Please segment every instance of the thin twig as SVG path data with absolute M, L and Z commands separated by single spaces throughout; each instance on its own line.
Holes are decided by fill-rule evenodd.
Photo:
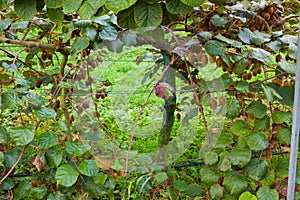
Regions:
M 185 63 L 186 67 L 189 77 L 192 87 L 193 88 L 195 97 L 199 107 L 199 110 L 201 113 L 202 118 L 204 127 L 205 128 L 206 136 L 207 140 L 209 145 L 211 146 L 210 136 L 208 127 L 206 119 L 204 112 L 203 106 L 201 105 L 200 104 L 200 100 L 197 94 L 197 90 L 192 79 L 190 70 L 186 61 L 186 60 L 185 58 Z
M 20 155 L 15 163 L 5 176 L 0 180 L 0 186 L 4 180 L 9 176 L 18 164 L 20 161 L 28 145 L 28 143 L 22 150 L 21 154 Z

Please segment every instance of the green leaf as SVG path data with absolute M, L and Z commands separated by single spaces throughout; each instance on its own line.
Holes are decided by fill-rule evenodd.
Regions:
M 42 108 L 35 111 L 35 113 L 36 117 L 40 119 L 41 120 L 47 120 L 54 119 L 56 117 L 56 113 L 53 109 L 45 107 Z
M 194 7 L 202 5 L 204 2 L 204 0 L 181 0 L 181 2 L 187 5 Z
M 108 175 L 104 173 L 100 172 L 102 173 L 98 173 L 94 178 L 94 183 L 98 185 L 103 186 L 105 183 L 108 177 Z
M 236 40 L 231 39 L 227 38 L 220 34 L 219 34 L 215 36 L 216 39 L 221 40 L 221 41 L 231 45 L 234 47 L 238 47 L 241 48 L 243 46 L 242 43 Z
M 276 111 L 272 113 L 272 119 L 273 123 L 282 124 L 280 123 L 285 123 L 290 124 L 292 121 L 292 113 L 290 112 L 284 112 Z
M 228 176 L 225 177 L 223 183 L 224 188 L 232 195 L 238 195 L 244 191 L 245 191 L 248 185 L 248 181 L 246 177 L 244 175 L 240 174 L 235 174 L 233 173 Z
M 273 184 L 275 180 L 275 173 L 272 171 L 268 171 L 266 175 L 261 181 L 262 185 L 265 186 L 269 186 L 273 185 Z
M 98 9 L 106 3 L 106 0 L 88 0 L 88 1 L 94 8 Z
M 50 20 L 57 23 L 62 22 L 64 19 L 64 14 L 61 8 L 47 8 L 47 13 Z
M 191 11 L 193 7 L 187 5 L 183 3 L 179 0 L 165 0 L 167 10 L 171 13 L 174 14 L 186 14 Z
M 279 99 L 282 99 L 282 97 L 277 93 L 275 89 L 268 86 L 264 84 L 261 84 L 261 86 L 266 96 L 268 101 L 271 102 L 273 102 L 277 99 L 275 98 Z
M 282 43 L 280 41 L 276 40 L 277 41 L 270 42 L 265 45 L 270 48 L 273 52 L 278 53 L 280 52 L 281 48 L 282 48 L 284 47 Z
M 281 68 L 286 72 L 290 74 L 295 75 L 296 71 L 296 65 L 295 63 L 291 63 L 283 59 L 278 63 Z
M 91 147 L 87 144 L 81 144 L 74 142 L 66 142 L 66 149 L 67 153 L 69 153 L 71 155 L 75 156 L 79 156 L 90 150 Z
M 291 35 L 282 35 L 284 36 L 280 38 L 281 41 L 286 44 L 292 44 L 290 43 L 294 44 L 297 44 L 298 38 L 297 36 Z
M 50 166 L 56 167 L 61 163 L 62 159 L 62 151 L 56 147 L 53 147 L 49 149 L 46 152 L 46 157 L 47 161 Z
M 246 170 L 251 178 L 257 181 L 260 180 L 261 180 L 266 177 L 267 174 L 269 169 L 269 165 L 267 161 L 263 160 L 256 159 L 252 159 L 251 161 L 246 168 Z
M 233 134 L 238 136 L 250 134 L 248 133 L 250 132 L 248 124 L 243 120 L 238 120 L 234 121 L 231 125 L 231 130 Z
M 253 34 L 253 32 L 247 28 L 243 28 L 243 29 L 238 35 L 238 36 L 242 42 L 246 43 L 247 44 L 251 44 L 251 38 Z
M 262 62 L 271 62 L 271 58 L 270 60 L 271 54 L 269 52 L 263 49 L 259 48 L 250 48 L 249 51 L 250 54 L 250 58 L 253 58 L 258 60 Z
M 192 196 L 197 196 L 201 194 L 202 190 L 202 187 L 200 185 L 193 183 L 189 185 L 188 185 L 185 190 L 185 193 L 188 195 L 194 197 Z
M 6 167 L 11 168 L 16 162 L 21 153 L 21 151 L 16 148 L 14 148 L 14 149 L 6 151 L 4 155 L 4 162 Z
M 84 1 L 80 8 L 78 12 L 80 17 L 82 18 L 80 19 L 89 19 L 96 14 L 96 13 L 98 9 L 92 6 L 89 2 L 90 1 Z
M 270 117 L 267 115 L 266 114 L 263 118 L 257 119 L 254 121 L 254 128 L 258 130 L 265 130 L 269 128 L 270 126 Z
M 35 199 L 44 199 L 47 194 L 47 187 L 44 185 L 39 185 L 41 186 L 31 188 L 30 191 L 30 196 Z
M 224 17 L 220 17 L 219 15 L 214 15 L 212 18 L 212 24 L 215 26 L 223 26 L 228 23 L 228 19 Z
M 83 35 L 88 37 L 90 41 L 91 40 L 96 40 L 97 32 L 96 28 L 94 27 L 88 27 L 83 30 Z
M 240 195 L 238 200 L 257 200 L 257 197 L 249 192 L 245 192 Z
M 30 180 L 24 180 L 20 181 L 20 182 L 18 186 L 14 191 L 14 199 L 31 199 L 27 197 L 29 197 L 29 193 L 32 186 L 30 182 Z
M 123 10 L 118 13 L 117 22 L 120 27 L 125 28 L 134 29 L 138 27 L 135 21 L 134 14 L 134 7 L 131 7 L 125 10 Z
M 253 133 L 247 137 L 247 143 L 251 150 L 255 151 L 259 151 L 263 150 L 267 148 L 269 143 L 267 138 L 266 137 L 266 136 L 259 132 L 255 132 Z
M 185 191 L 188 185 L 187 184 L 187 183 L 181 180 L 175 180 L 174 185 L 174 186 L 177 190 L 183 192 L 181 191 Z
M 210 187 L 209 193 L 212 199 L 221 199 L 223 196 L 223 187 L 221 185 L 217 184 L 213 185 Z
M 220 160 L 218 164 L 218 169 L 222 171 L 229 171 L 231 168 L 231 163 L 228 157 L 229 156 L 229 152 L 225 151 L 226 152 L 222 152 L 220 155 L 220 159 L 218 160 Z
M 55 177 L 57 184 L 59 184 L 63 186 L 68 187 L 72 186 L 76 182 L 79 175 L 77 171 L 74 166 L 73 166 L 69 164 L 64 164 L 60 166 L 59 167 L 56 172 Z
M 159 183 L 161 183 L 167 180 L 168 178 L 167 174 L 164 172 L 160 172 L 155 175 L 155 180 Z
M 209 55 L 214 56 L 225 54 L 224 53 L 226 45 L 225 43 L 215 40 L 211 40 L 209 41 L 205 44 L 205 46 L 206 50 Z
M 64 0 L 44 0 L 46 5 L 47 5 L 47 8 L 58 8 L 62 6 L 63 6 L 63 4 Z
M 251 158 L 251 151 L 249 149 L 235 148 L 231 151 L 231 152 L 229 156 L 230 162 L 231 160 L 232 165 L 237 165 L 241 167 L 245 166 L 250 162 Z
M 7 91 L 2 93 L 1 96 L 0 100 L 1 102 L 1 109 L 3 110 L 15 107 L 18 107 L 18 104 L 22 103 L 21 102 L 19 98 L 18 97 L 18 96 L 15 91 L 11 90 L 9 90 Z
M 22 126 L 24 127 L 19 127 L 11 128 L 10 132 L 10 136 L 12 140 L 17 144 L 15 145 L 19 145 L 21 146 L 29 144 L 33 139 L 34 137 L 35 132 L 34 130 L 34 126 Z
M 209 165 L 213 165 L 217 163 L 218 161 L 218 154 L 214 152 L 209 152 L 205 155 L 204 159 L 205 163 Z
M 103 26 L 103 30 L 99 33 L 100 38 L 104 40 L 112 41 L 116 40 L 117 36 L 117 30 L 112 26 Z
M 31 20 L 34 16 L 36 13 L 36 0 L 15 0 L 14 3 L 14 10 L 16 11 L 17 15 L 26 20 Z
M 234 73 L 238 74 L 239 75 L 240 75 L 245 72 L 245 68 L 246 68 L 248 64 L 248 60 L 244 58 L 243 58 L 241 59 L 240 59 L 234 68 Z
M 13 21 L 13 19 L 7 18 L 0 21 L 0 30 L 2 31 L 6 29 L 10 26 Z
M 63 6 L 64 12 L 68 14 L 71 13 L 72 13 L 78 10 L 80 7 L 83 1 L 84 0 L 64 0 L 63 2 Z
M 13 189 L 12 188 L 15 186 L 13 180 L 10 178 L 6 178 L 0 185 L 0 189 L 1 191 Z
M 245 111 L 249 114 L 250 114 L 255 117 L 257 118 L 261 118 L 265 116 L 267 111 L 267 107 L 265 105 L 258 101 L 254 101 L 252 102 L 246 107 Z
M 135 21 L 139 27 L 149 27 L 153 28 L 157 27 L 161 24 L 163 16 L 162 9 L 159 3 L 147 4 L 146 2 L 140 1 L 139 1 L 136 6 L 134 11 L 134 15 Z
M 56 134 L 53 132 L 45 132 L 41 134 L 40 134 L 38 138 L 38 142 L 40 146 L 41 149 L 47 149 L 55 145 L 57 141 Z
M 215 183 L 217 183 L 217 182 L 220 177 L 220 176 L 217 172 L 215 168 L 206 166 L 204 166 L 200 171 L 200 177 L 202 181 L 203 182 L 209 185 L 211 185 Z
M 232 144 L 233 142 L 233 137 L 231 133 L 227 132 L 222 132 L 220 136 L 219 135 L 218 139 L 213 146 L 215 148 L 224 148 Z
M 270 188 L 266 186 L 262 186 L 262 188 L 261 186 L 257 192 L 257 196 L 259 200 L 279 200 L 279 196 L 278 192 L 274 189 L 270 189 Z
M 116 13 L 117 13 L 122 10 L 124 10 L 130 7 L 136 3 L 138 1 L 136 0 L 123 0 L 120 4 L 120 1 L 112 0 L 106 0 L 106 4 L 104 5 L 108 8 L 107 9 L 112 11 Z
M 75 51 L 80 52 L 87 48 L 89 45 L 89 40 L 85 38 L 77 37 L 79 38 L 76 38 L 73 44 L 72 45 L 72 46 Z
M 255 44 L 256 45 L 260 45 L 264 43 L 269 42 L 271 39 L 271 35 L 265 34 L 260 32 L 256 30 L 253 33 L 252 37 L 251 35 L 251 43 Z
M 224 106 L 224 109 L 226 109 L 226 116 L 230 118 L 234 118 L 238 116 L 239 116 L 240 111 L 240 107 L 239 103 L 236 98 L 231 98 L 226 101 L 226 106 Z
M 95 161 L 93 160 L 83 160 L 78 166 L 78 168 L 80 172 L 81 173 L 87 176 L 96 176 L 98 173 L 98 167 Z
M 284 179 L 284 178 L 288 177 L 289 169 L 289 160 L 288 158 L 276 157 L 272 157 L 271 164 L 272 162 L 272 167 L 275 173 L 276 177 L 276 178 L 280 179 Z
M 291 139 L 292 131 L 290 127 L 280 127 L 277 133 L 277 137 L 280 143 L 284 145 L 290 145 L 291 141 Z

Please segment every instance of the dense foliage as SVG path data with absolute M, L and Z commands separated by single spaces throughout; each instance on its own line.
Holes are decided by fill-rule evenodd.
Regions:
M 2 199 L 148 199 L 180 199 L 184 198 L 201 199 L 251 199 L 274 200 L 286 197 L 293 102 L 300 3 L 296 0 L 269 2 L 216 0 L 212 1 L 194 0 L 124 0 L 0 0 L 1 13 L 0 30 L 1 53 L 0 68 L 1 101 L 0 126 L 0 166 L 1 170 L 0 193 Z M 129 46 L 136 48 L 145 44 L 153 55 L 162 53 L 164 60 L 158 57 L 153 68 L 136 72 L 143 74 L 153 87 L 145 87 L 156 100 L 145 97 L 147 103 L 152 104 L 156 101 L 164 100 L 166 106 L 175 95 L 173 88 L 157 79 L 153 80 L 153 74 L 165 75 L 168 67 L 183 79 L 179 86 L 191 92 L 183 94 L 172 107 L 173 111 L 168 114 L 171 118 L 171 130 L 179 120 L 186 126 L 183 132 L 189 133 L 195 131 L 194 135 L 181 135 L 180 139 L 185 141 L 194 140 L 193 146 L 184 157 L 190 159 L 194 153 L 204 162 L 180 171 L 175 168 L 152 165 L 151 157 L 139 157 L 136 152 L 143 149 L 136 148 L 129 154 L 135 127 L 134 120 L 141 115 L 138 126 L 148 130 L 146 117 L 145 110 L 136 110 L 126 122 L 131 122 L 132 135 L 123 137 L 117 126 L 116 117 L 109 114 L 113 107 L 103 104 L 106 100 L 110 103 L 113 99 L 107 90 L 115 83 L 94 76 L 104 57 L 111 55 L 103 49 L 119 53 Z M 158 147 L 166 145 L 172 140 L 183 145 L 174 135 L 157 135 L 152 142 L 159 142 Z M 132 172 L 126 170 L 132 165 L 127 159 L 147 161 L 146 169 L 135 168 Z M 120 152 L 110 151 L 116 143 L 105 143 L 109 140 L 117 139 L 122 147 Z M 188 128 L 196 123 L 200 127 L 188 132 Z M 136 106 L 141 108 L 144 100 L 139 100 Z M 104 153 L 112 157 L 105 158 L 97 155 Z M 139 55 L 135 61 L 139 63 L 143 60 Z M 85 144 L 85 140 L 101 142 Z M 201 134 L 206 138 L 199 142 Z M 188 122 L 195 119 L 195 123 Z

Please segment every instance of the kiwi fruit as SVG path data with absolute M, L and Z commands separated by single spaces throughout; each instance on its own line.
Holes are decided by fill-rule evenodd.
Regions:
M 217 107 L 217 101 L 216 100 L 212 100 L 211 104 L 210 105 L 211 110 L 215 110 Z
M 219 67 L 223 67 L 224 65 L 224 61 L 219 57 L 216 61 L 216 65 Z
M 43 51 L 41 57 L 41 58 L 44 62 L 46 60 L 48 56 L 47 57 L 47 52 L 45 51 Z
M 248 75 L 248 80 L 251 80 L 252 78 L 252 74 L 250 73 L 246 74 Z
M 270 14 L 271 16 L 274 12 L 274 8 L 271 6 L 269 6 L 266 8 L 266 12 Z
M 244 105 L 244 100 L 245 99 L 241 98 L 236 99 L 238 100 L 240 107 L 243 107 Z
M 281 86 L 283 81 L 281 80 L 283 79 L 275 78 L 271 81 L 277 85 Z
M 207 65 L 208 63 L 208 59 L 207 55 L 202 55 L 201 59 L 201 63 L 204 65 Z
M 195 54 L 194 56 L 194 52 L 193 54 L 192 52 L 188 54 L 188 60 L 192 63 L 194 63 L 196 59 Z
M 279 63 L 281 61 L 282 57 L 281 53 L 280 55 L 279 53 L 276 57 L 276 62 Z
M 286 79 L 283 83 L 284 86 L 290 86 L 291 85 L 289 81 L 287 80 Z
M 89 108 L 90 105 L 88 100 L 83 100 L 82 105 L 82 107 L 86 109 Z
M 263 13 L 263 18 L 267 21 L 269 21 L 271 17 L 272 16 L 268 13 Z
M 212 63 L 216 62 L 216 57 L 214 56 L 208 56 L 208 59 L 210 63 Z
M 248 80 L 248 75 L 245 71 L 242 75 L 242 79 L 244 80 Z
M 226 100 L 224 96 L 221 96 L 219 99 L 219 105 L 224 105 L 226 101 Z
M 75 121 L 75 116 L 72 114 L 70 117 L 70 123 L 73 124 L 71 123 Z

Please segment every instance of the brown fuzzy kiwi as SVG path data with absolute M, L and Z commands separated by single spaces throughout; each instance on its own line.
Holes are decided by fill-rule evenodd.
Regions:
M 39 78 L 37 78 L 35 85 L 37 88 L 41 88 L 40 87 L 42 83 L 42 80 Z
M 216 61 L 216 65 L 219 67 L 223 67 L 224 65 L 224 61 L 219 57 Z
M 248 97 L 250 98 L 254 98 L 255 97 L 255 93 L 252 91 L 248 93 Z
M 210 63 L 212 63 L 216 62 L 216 57 L 214 56 L 208 56 L 208 59 Z
M 286 79 L 283 83 L 284 86 L 290 86 L 291 85 L 289 81 L 287 80 Z
M 212 100 L 211 104 L 210 105 L 211 110 L 215 110 L 217 107 L 217 101 L 216 100 Z
M 72 114 L 70 117 L 70 123 L 73 124 L 71 123 L 75 121 L 75 116 Z
M 97 99 L 99 99 L 101 96 L 101 91 L 100 90 L 96 92 L 95 97 Z
M 224 105 L 226 101 L 226 100 L 224 96 L 221 96 L 219 99 L 219 105 Z
M 244 105 L 244 100 L 245 99 L 241 98 L 236 99 L 238 100 L 240 107 L 243 107 Z
M 192 52 L 188 54 L 188 60 L 192 63 L 194 63 L 196 59 L 195 54 L 194 56 L 194 52 L 193 54 Z
M 52 52 L 48 52 L 47 54 L 47 58 L 50 60 L 54 59 L 53 58 L 53 53 Z
M 263 18 L 268 22 L 270 20 L 271 16 L 269 13 L 263 13 Z
M 86 109 L 89 108 L 90 105 L 88 100 L 83 100 L 82 105 L 82 107 Z
M 249 70 L 252 64 L 252 60 L 249 59 L 248 62 L 248 64 L 245 69 L 248 70 Z
M 248 75 L 248 80 L 251 80 L 252 78 L 252 74 L 250 73 L 246 74 Z
M 271 16 L 274 12 L 274 10 L 273 6 L 269 6 L 266 8 L 266 12 L 270 14 Z
M 257 25 L 262 25 L 263 24 L 263 20 L 259 18 L 257 18 Z
M 47 52 L 45 51 L 43 51 L 41 57 L 41 58 L 44 62 L 46 60 L 48 56 L 47 57 Z
M 179 120 L 181 119 L 181 117 L 180 113 L 177 113 L 176 115 L 176 119 Z
M 277 85 L 281 86 L 283 81 L 281 80 L 283 79 L 275 78 L 271 81 Z
M 292 61 L 293 59 L 287 54 L 285 57 L 286 60 L 288 61 Z
M 280 55 L 279 53 L 276 57 L 276 62 L 279 63 L 281 61 L 282 57 L 281 53 Z
M 259 68 L 254 68 L 252 71 L 253 76 L 257 76 L 258 75 L 257 70 Z
M 257 73 L 260 74 L 262 73 L 262 68 L 257 68 Z
M 98 63 L 98 61 L 97 60 L 93 60 L 90 64 L 90 66 L 94 69 L 97 67 Z
M 244 80 L 248 80 L 248 75 L 245 71 L 242 75 L 242 79 Z
M 201 63 L 204 65 L 207 65 L 208 63 L 208 59 L 207 55 L 202 55 L 201 59 Z

